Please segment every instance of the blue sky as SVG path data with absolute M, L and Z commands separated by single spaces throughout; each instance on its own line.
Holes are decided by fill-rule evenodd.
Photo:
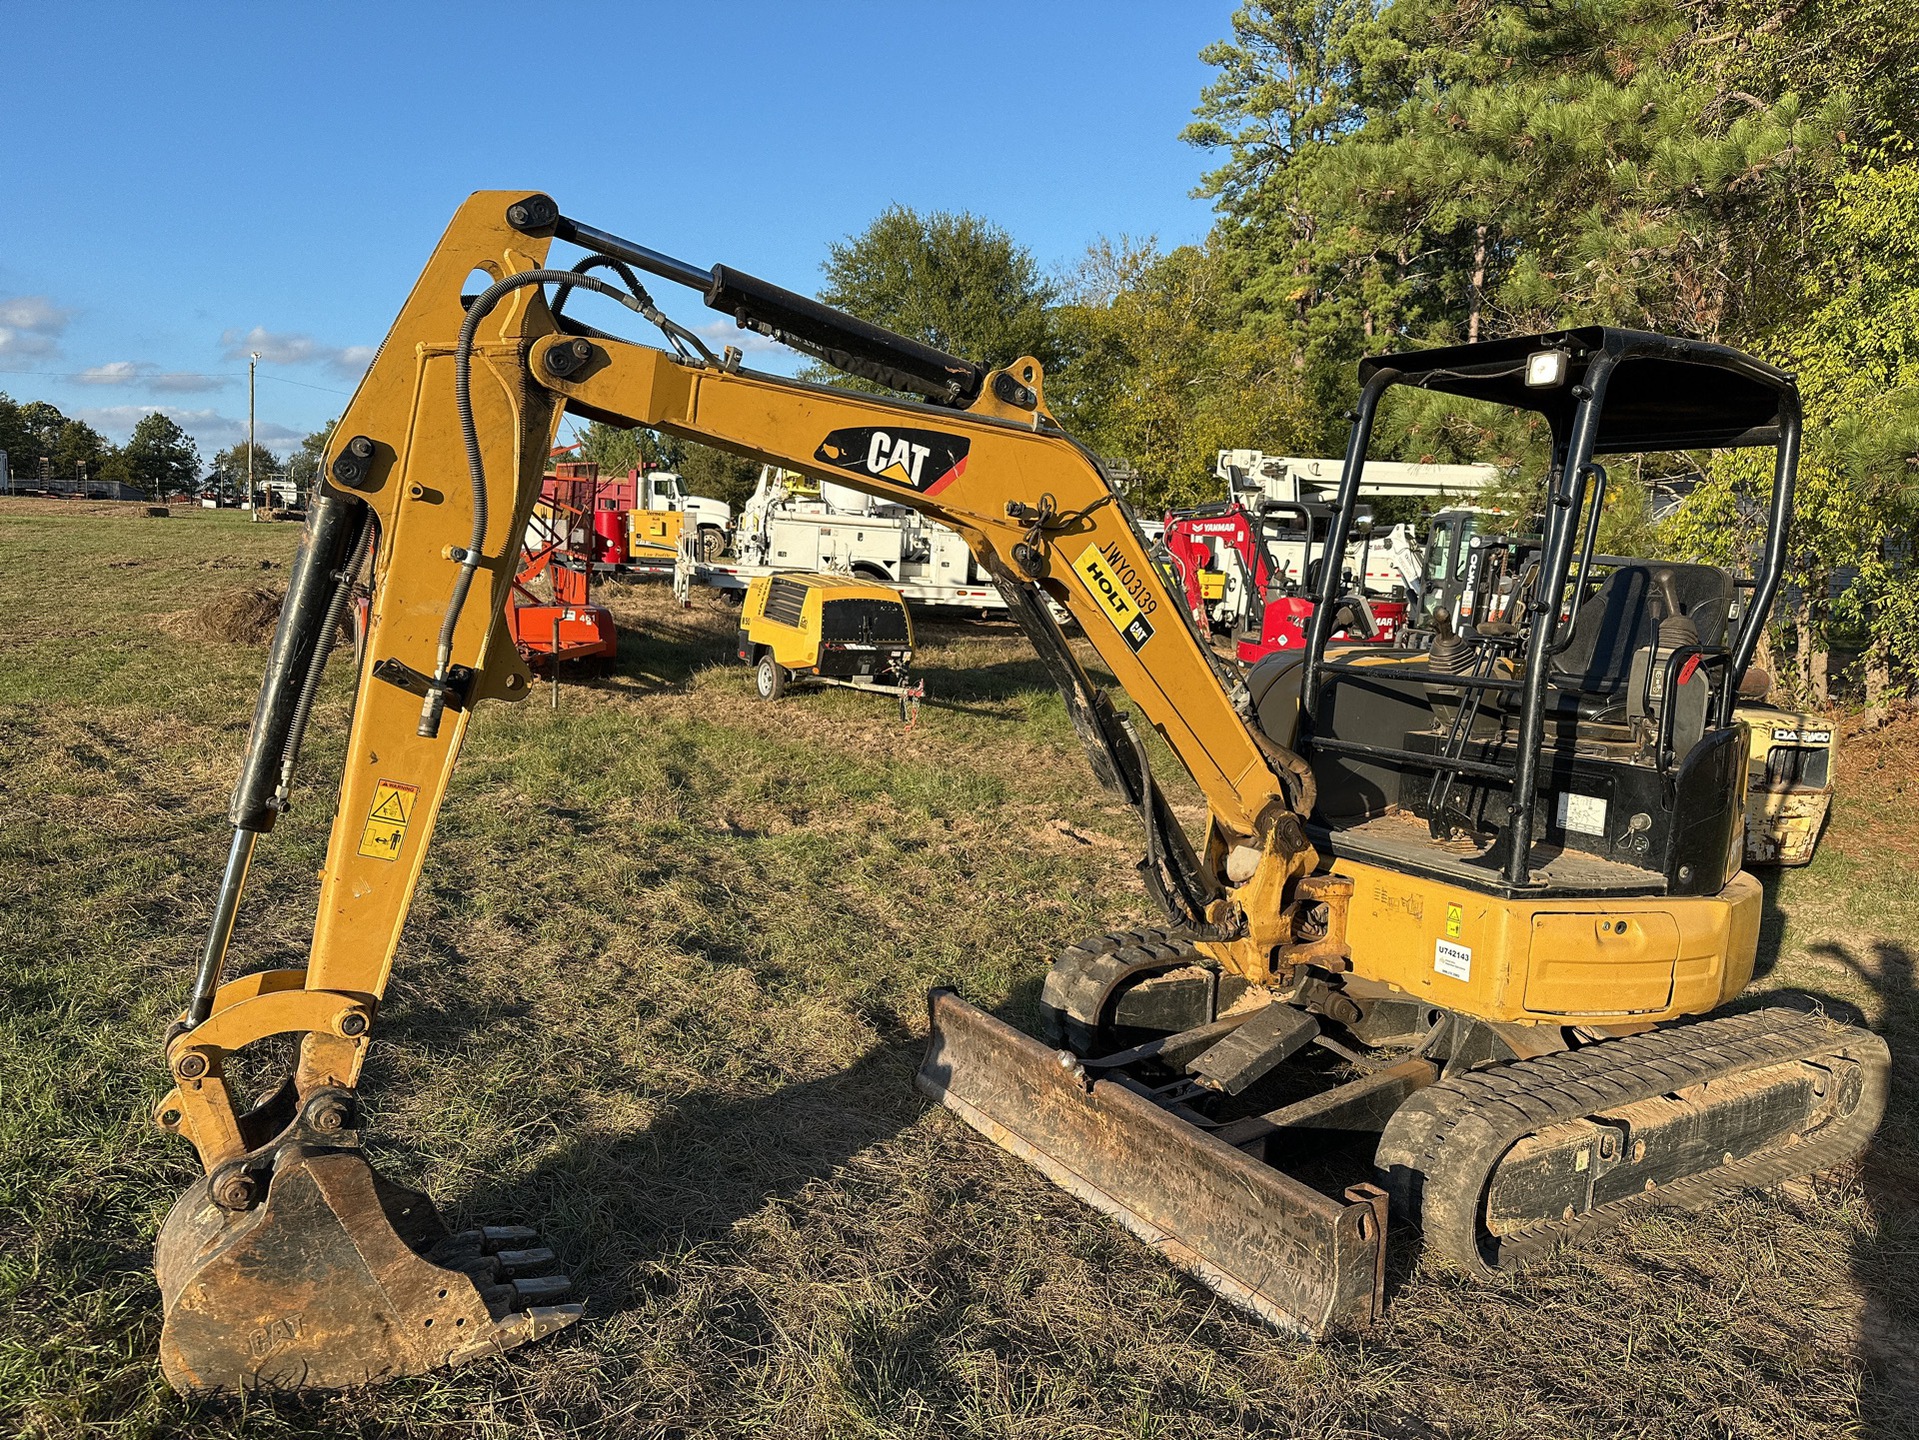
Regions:
M 1028 4 L 924 3 L 343 4 L 15 3 L 0 6 L 10 61 L 0 96 L 0 374 L 0 391 L 53 402 L 119 441 L 147 409 L 165 409 L 197 436 L 204 459 L 244 434 L 246 352 L 260 349 L 260 440 L 277 449 L 336 415 L 454 207 L 472 189 L 527 187 L 548 190 L 569 214 L 702 265 L 725 262 L 810 293 L 828 242 L 860 229 L 886 205 L 971 210 L 1006 227 L 1047 266 L 1069 266 L 1096 235 L 1157 235 L 1168 246 L 1204 235 L 1211 207 L 1190 194 L 1210 159 L 1176 138 L 1210 72 L 1196 54 L 1229 29 L 1232 0 Z M 661 297 L 686 324 L 720 320 L 670 285 Z

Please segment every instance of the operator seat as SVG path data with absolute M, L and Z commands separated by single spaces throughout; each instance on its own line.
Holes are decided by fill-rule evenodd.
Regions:
M 1655 643 L 1660 618 L 1654 572 L 1670 571 L 1682 613 L 1696 625 L 1702 647 L 1723 645 L 1735 590 L 1729 573 L 1711 565 L 1637 561 L 1611 569 L 1598 589 L 1576 610 L 1569 647 L 1550 662 L 1551 712 L 1560 718 L 1602 723 L 1623 723 L 1634 651 Z

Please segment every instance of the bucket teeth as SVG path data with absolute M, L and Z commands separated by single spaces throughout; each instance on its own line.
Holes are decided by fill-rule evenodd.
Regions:
M 571 1279 L 563 1275 L 545 1275 L 514 1279 L 510 1285 L 520 1305 L 525 1306 L 555 1300 L 571 1291 Z
M 556 1263 L 556 1256 L 551 1249 L 542 1247 L 516 1250 L 500 1250 L 492 1257 L 507 1276 L 515 1278 L 552 1268 Z
M 481 1255 L 483 1242 L 481 1231 L 475 1229 L 448 1234 L 430 1247 L 426 1253 L 426 1258 L 436 1263 L 456 1268 Z
M 498 1354 L 552 1334 L 577 1322 L 581 1317 L 584 1307 L 577 1302 L 551 1306 L 537 1306 L 513 1313 L 497 1322 L 492 1330 L 474 1343 L 449 1355 L 446 1360 L 449 1365 L 457 1365 L 489 1355 Z
M 490 1251 L 505 1247 L 526 1246 L 538 1240 L 538 1233 L 533 1227 L 521 1225 L 485 1226 L 480 1231 L 484 1247 Z
M 440 1262 L 448 1269 L 459 1270 L 473 1280 L 476 1285 L 483 1286 L 503 1279 L 498 1257 L 475 1254 Z

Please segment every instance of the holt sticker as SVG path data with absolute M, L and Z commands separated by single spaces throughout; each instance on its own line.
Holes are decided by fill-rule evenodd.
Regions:
M 1157 603 L 1147 591 L 1143 580 L 1119 552 L 1117 544 L 1109 544 L 1105 549 L 1089 544 L 1074 562 L 1073 567 L 1085 583 L 1089 592 L 1132 650 L 1137 653 L 1154 632 L 1149 617 Z
M 391 861 L 397 858 L 418 796 L 418 787 L 382 779 L 377 782 L 375 794 L 359 841 L 358 854 L 364 857 Z

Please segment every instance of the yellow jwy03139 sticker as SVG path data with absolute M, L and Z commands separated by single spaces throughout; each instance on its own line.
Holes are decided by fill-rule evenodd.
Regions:
M 418 787 L 382 779 L 378 783 L 358 847 L 359 856 L 390 861 L 397 859 L 418 794 Z
M 1154 632 L 1148 617 L 1157 604 L 1146 592 L 1145 582 L 1119 553 L 1117 545 L 1109 545 L 1104 551 L 1090 543 L 1074 562 L 1074 569 L 1085 582 L 1094 599 L 1119 631 L 1131 650 L 1137 653 Z

